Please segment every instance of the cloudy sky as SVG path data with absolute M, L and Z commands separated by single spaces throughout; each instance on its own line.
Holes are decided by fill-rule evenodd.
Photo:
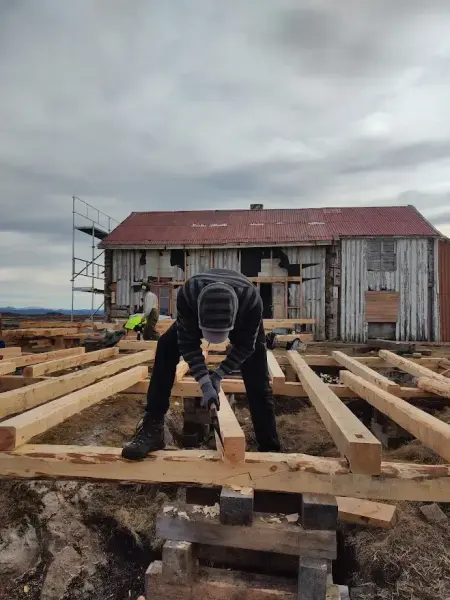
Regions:
M 441 231 L 450 236 L 450 5 L 449 0 L 226 0 L 79 0 L 0 0 L 0 305 L 70 307 L 71 197 L 73 193 L 121 221 L 133 210 L 225 208 L 247 208 L 251 202 L 262 202 L 267 207 L 301 207 L 347 205 L 415 204 Z M 78 297 L 76 307 L 89 306 L 89 298 Z

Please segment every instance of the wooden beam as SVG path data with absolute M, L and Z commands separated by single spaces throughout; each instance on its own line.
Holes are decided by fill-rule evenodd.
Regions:
M 0 393 L 16 389 L 22 387 L 31 385 L 47 379 L 46 377 L 36 377 L 32 378 L 15 375 L 9 375 L 0 377 Z
M 419 465 L 411 463 L 387 462 L 381 464 L 381 475 L 376 477 L 352 473 L 344 459 L 317 457 L 299 454 L 246 453 L 246 462 L 234 464 L 221 459 L 215 450 L 183 450 L 154 452 L 142 461 L 127 461 L 121 458 L 121 448 L 42 445 L 24 445 L 13 451 L 0 452 L 0 477 L 32 479 L 85 479 L 150 483 L 187 483 L 215 486 L 233 485 L 258 489 L 299 493 L 306 492 L 382 500 L 398 500 L 448 502 L 450 495 L 450 465 Z
M 450 461 L 450 425 L 445 423 L 414 406 L 353 374 L 347 371 L 341 374 L 342 381 L 378 410 L 389 417 L 404 429 L 413 435 L 423 443 L 445 459 Z
M 0 423 L 0 450 L 11 450 L 23 444 L 35 436 L 44 432 L 83 410 L 123 390 L 147 376 L 149 370 L 144 366 L 137 366 L 131 369 L 65 396 L 4 421 Z
M 352 472 L 376 475 L 380 473 L 381 457 L 381 444 L 375 437 L 349 409 L 312 370 L 300 356 L 299 354 L 293 351 L 288 351 L 288 357 L 312 403 L 341 453 L 349 462 Z
M 80 366 L 112 357 L 118 355 L 119 349 L 115 347 L 98 350 L 83 354 L 78 354 L 74 356 L 68 356 L 36 364 L 36 365 L 25 367 L 23 372 L 24 376 L 35 377 L 64 370 L 73 367 Z
M 158 538 L 234 548 L 259 551 L 264 551 L 315 558 L 323 558 L 331 560 L 336 559 L 336 531 L 306 530 L 297 524 L 286 521 L 274 522 L 268 520 L 275 515 L 255 513 L 251 527 L 240 527 L 233 525 L 225 525 L 220 522 L 219 517 L 212 518 L 198 512 L 189 504 L 180 509 L 187 515 L 188 519 L 180 517 L 176 513 L 159 515 L 156 524 L 156 534 Z M 174 505 L 175 510 L 181 505 Z
M 9 360 L 10 358 L 14 358 L 19 356 L 22 354 L 22 350 L 20 347 L 16 346 L 11 346 L 13 347 L 1 348 L 0 349 L 0 360 L 7 358 Z
M 174 384 L 171 395 L 175 397 L 200 397 L 201 393 L 200 388 L 193 378 L 185 376 L 181 382 Z M 302 384 L 298 382 L 286 382 L 274 393 L 277 395 L 299 398 L 309 398 Z M 417 388 L 405 387 L 401 387 L 398 395 L 403 398 L 412 400 L 424 398 L 435 399 L 441 401 L 436 395 L 421 390 Z M 246 394 L 244 382 L 241 378 L 223 379 L 221 383 L 224 393 Z M 331 391 L 340 398 L 346 398 L 350 399 L 360 397 L 356 393 L 343 384 L 329 384 L 328 386 Z M 146 394 L 150 380 L 146 380 L 136 384 L 124 392 L 128 394 Z
M 395 525 L 397 516 L 396 511 L 397 506 L 361 499 L 353 498 L 349 498 L 338 496 L 336 499 L 338 506 L 338 510 L 339 520 L 364 525 L 377 526 L 386 529 L 390 529 Z
M 272 389 L 275 394 L 285 383 L 285 376 L 272 351 L 268 350 L 267 353 L 267 359 L 269 372 L 272 385 Z
M 333 351 L 332 356 L 339 364 L 343 366 L 351 372 L 381 388 L 389 393 L 396 394 L 400 391 L 400 386 L 386 377 L 378 373 L 367 366 L 359 362 L 339 351 Z
M 23 337 L 55 337 L 73 334 L 76 334 L 78 330 L 73 327 L 65 327 L 63 328 L 53 328 L 19 329 L 15 329 L 5 330 L 2 335 L 4 339 Z
M 337 362 L 332 356 L 316 354 L 301 354 L 302 357 L 308 365 L 317 367 L 321 366 L 326 367 L 334 367 L 342 369 L 344 367 Z M 357 362 L 373 369 L 390 368 L 392 367 L 389 363 L 378 356 L 358 356 L 356 357 L 351 357 Z M 438 357 L 423 357 L 419 359 L 411 359 L 415 364 L 419 364 L 427 367 L 431 369 L 437 370 L 442 359 Z M 290 364 L 287 357 L 283 354 L 278 354 L 277 359 L 280 365 L 286 365 Z
M 120 341 L 117 345 L 121 351 L 131 351 L 144 350 L 152 348 L 156 348 L 157 342 L 153 341 L 145 341 L 141 340 L 139 341 L 127 338 Z M 203 342 L 201 347 L 208 350 L 213 351 L 225 351 L 228 345 L 226 342 L 221 344 L 208 344 L 207 342 Z
M 176 368 L 176 373 L 175 380 L 176 382 L 180 382 L 183 378 L 189 371 L 189 366 L 187 362 L 182 359 L 181 359 L 178 364 Z
M 448 398 L 450 398 L 450 379 L 447 379 L 447 383 L 444 382 L 435 378 L 419 377 L 416 381 L 416 386 L 421 390 L 441 396 Z
M 120 371 L 150 360 L 154 357 L 154 350 L 148 350 L 142 352 L 115 359 L 105 364 L 88 368 L 80 372 L 71 373 L 57 378 L 52 378 L 30 386 L 6 392 L 0 393 L 0 418 L 27 410 L 63 395 L 89 385 L 101 379 L 112 375 Z
M 20 356 L 14 359 L 14 361 L 17 367 L 24 367 L 28 365 L 36 364 L 50 360 L 71 356 L 77 356 L 81 355 L 85 353 L 85 347 L 79 347 L 73 348 L 60 350 L 41 353 L 33 354 L 29 354 Z
M 218 417 L 220 430 L 223 440 L 223 448 L 218 447 L 219 451 L 223 451 L 223 458 L 231 462 L 236 463 L 241 462 L 245 460 L 245 446 L 246 444 L 245 435 L 232 409 L 224 392 L 221 390 L 219 394 L 220 408 L 218 412 Z M 216 442 L 218 441 L 216 436 Z
M 388 363 L 397 368 L 416 377 L 428 377 L 443 381 L 448 383 L 448 379 L 427 368 L 408 359 L 387 350 L 380 350 L 379 353 L 380 357 L 387 361 Z
M 42 321 L 34 320 L 28 320 L 24 321 L 20 321 L 20 328 L 23 329 L 44 329 L 67 328 L 78 328 L 88 326 L 85 322 L 69 321 L 60 321 L 40 320 Z
M 14 362 L 6 361 L 0 361 L 0 376 L 12 373 L 14 373 L 16 369 L 17 368 L 15 363 Z
M 268 331 L 272 330 L 276 328 L 295 328 L 295 325 L 299 325 L 306 324 L 314 325 L 316 323 L 316 319 L 312 318 L 299 318 L 297 319 L 263 319 L 263 325 L 265 330 Z

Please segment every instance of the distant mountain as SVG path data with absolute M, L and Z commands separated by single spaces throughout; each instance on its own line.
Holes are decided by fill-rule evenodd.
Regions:
M 13 313 L 25 315 L 70 315 L 72 310 L 66 309 L 57 309 L 34 307 L 23 307 L 19 308 L 8 306 L 6 307 L 0 307 L 0 313 Z M 79 315 L 86 315 L 91 314 L 91 309 L 80 309 L 78 310 L 74 310 L 74 314 Z M 103 314 L 102 309 L 96 313 L 99 314 Z

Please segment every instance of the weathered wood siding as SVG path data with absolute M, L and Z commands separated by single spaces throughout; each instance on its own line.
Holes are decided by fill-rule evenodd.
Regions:
M 437 244 L 432 240 L 417 238 L 403 238 L 395 240 L 395 270 L 368 271 L 368 257 L 369 239 L 346 239 L 341 241 L 341 282 L 340 327 L 341 339 L 350 342 L 362 342 L 367 339 L 368 329 L 365 314 L 365 291 L 399 291 L 399 306 L 398 317 L 395 328 L 395 336 L 397 340 L 438 340 L 439 330 L 438 320 L 435 315 L 437 306 Z

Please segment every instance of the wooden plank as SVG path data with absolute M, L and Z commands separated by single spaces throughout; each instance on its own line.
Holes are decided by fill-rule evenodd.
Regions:
M 79 366 L 106 359 L 118 355 L 120 349 L 113 347 L 82 354 L 78 354 L 73 356 L 68 356 L 36 364 L 36 365 L 25 367 L 23 372 L 24 376 L 32 377 L 39 376 L 64 370 L 72 367 Z
M 267 521 L 275 515 L 254 513 L 253 523 L 251 527 L 239 527 L 232 525 L 225 525 L 220 522 L 219 517 L 212 518 L 201 513 L 197 513 L 191 505 L 174 505 L 176 510 L 187 513 L 188 519 L 179 517 L 177 513 L 160 515 L 157 519 L 156 526 L 156 534 L 159 538 L 203 544 L 214 545 L 260 551 L 264 551 L 315 558 L 336 559 L 336 531 L 304 530 L 300 525 L 290 523 L 286 520 L 279 523 Z
M 32 378 L 15 375 L 9 375 L 0 377 L 0 393 L 16 389 L 22 387 L 31 385 L 47 379 L 46 377 L 36 377 Z
M 423 377 L 419 377 L 416 381 L 417 388 L 424 391 L 438 395 L 443 397 L 450 398 L 450 379 L 447 379 L 447 383 L 444 382 L 435 378 Z
M 268 350 L 267 353 L 267 359 L 269 372 L 272 385 L 272 390 L 275 392 L 283 386 L 285 382 L 285 376 L 272 351 Z
M 65 327 L 63 328 L 57 328 L 15 329 L 5 330 L 2 335 L 3 338 L 6 339 L 22 337 L 55 337 L 73 334 L 76 334 L 78 330 L 73 327 Z
M 152 348 L 156 348 L 157 342 L 153 341 L 133 340 L 128 338 L 120 341 L 117 346 L 120 350 L 127 351 L 135 351 L 144 350 Z M 211 351 L 225 351 L 228 345 L 227 342 L 220 344 L 208 344 L 206 341 L 201 344 L 202 349 L 207 349 Z
M 379 322 L 384 323 L 393 322 L 393 323 L 397 322 L 399 301 L 399 292 L 383 291 L 365 291 L 365 310 L 366 322 Z
M 0 348 L 0 360 L 14 358 L 19 356 L 22 354 L 22 350 L 20 347 L 16 346 L 11 346 L 13 347 Z
M 342 381 L 378 410 L 389 417 L 404 429 L 413 435 L 423 443 L 445 459 L 450 461 L 450 425 L 445 423 L 414 406 L 353 374 L 348 371 L 341 373 Z
M 150 360 L 154 357 L 154 350 L 148 350 L 142 352 L 115 359 L 103 365 L 91 367 L 79 372 L 69 374 L 58 378 L 52 378 L 30 386 L 6 392 L 0 393 L 0 418 L 27 410 L 63 395 L 94 383 L 100 379 L 110 376 L 120 371 Z
M 85 347 L 76 347 L 78 348 L 73 348 L 53 351 L 41 353 L 33 354 L 29 354 L 20 356 L 14 359 L 14 361 L 17 367 L 24 367 L 28 365 L 36 364 L 50 360 L 71 356 L 77 356 L 81 355 L 85 353 Z
M 308 318 L 299 318 L 297 319 L 264 319 L 263 324 L 265 331 L 270 331 L 276 328 L 290 328 L 294 329 L 295 325 L 299 325 L 308 324 L 313 325 L 316 323 L 316 319 Z
M 325 355 L 305 354 L 301 354 L 302 358 L 306 361 L 309 366 L 318 366 L 344 368 L 331 356 Z M 358 363 L 363 364 L 373 369 L 390 368 L 392 367 L 389 363 L 378 356 L 359 356 L 355 357 L 351 357 Z M 428 368 L 437 370 L 442 359 L 437 357 L 423 357 L 419 359 L 411 359 L 412 362 L 428 367 Z M 290 364 L 286 355 L 277 355 L 277 358 L 280 365 L 285 365 Z
M 400 390 L 400 386 L 386 377 L 378 373 L 365 365 L 360 363 L 352 358 L 339 351 L 333 351 L 332 356 L 337 362 L 353 373 L 386 391 L 393 394 L 397 394 Z
M 145 576 L 146 597 L 155 600 L 196 600 L 200 598 L 208 598 L 212 600 L 298 600 L 296 579 L 270 575 L 266 575 L 215 568 L 202 567 L 193 582 L 189 584 L 174 584 L 167 582 L 163 576 L 162 561 L 155 561 L 150 564 Z M 327 600 L 336 600 L 327 593 Z
M 344 459 L 317 457 L 299 454 L 247 453 L 245 463 L 233 464 L 220 458 L 215 450 L 183 450 L 154 452 L 142 461 L 127 461 L 121 458 L 121 448 L 43 445 L 25 445 L 12 451 L 0 452 L 0 477 L 27 479 L 87 479 L 113 481 L 127 481 L 141 483 L 188 483 L 214 486 L 233 485 L 257 489 L 301 493 L 305 492 L 381 500 L 403 500 L 433 502 L 448 502 L 450 497 L 450 465 L 420 465 L 412 463 L 382 462 L 381 475 L 376 477 L 352 473 Z
M 386 529 L 390 529 L 396 524 L 396 506 L 362 499 L 341 497 L 339 495 L 336 499 L 338 506 L 338 511 L 339 519 L 343 521 L 365 525 L 371 525 L 380 527 Z
M 312 370 L 301 357 L 298 353 L 289 350 L 288 357 L 312 403 L 341 453 L 349 462 L 352 472 L 375 475 L 380 473 L 381 457 L 381 444 L 375 437 L 363 424 Z
M 22 414 L 6 420 L 0 423 L 0 450 L 11 450 L 60 423 L 81 411 L 123 390 L 147 376 L 149 370 L 144 366 L 137 366 L 131 369 L 85 388 L 33 409 Z
M 223 458 L 234 463 L 240 462 L 245 460 L 245 435 L 232 409 L 224 392 L 221 390 L 219 393 L 220 409 L 218 412 L 218 417 L 220 430 L 223 440 Z
M 10 361 L 0 361 L 0 376 L 12 373 L 14 373 L 16 369 L 17 368 L 15 363 Z
M 448 379 L 445 377 L 435 372 L 420 364 L 418 364 L 402 356 L 393 353 L 387 350 L 379 350 L 379 356 L 388 362 L 388 363 L 397 368 L 416 377 L 427 377 L 436 379 L 448 383 Z
M 24 321 L 19 321 L 20 329 L 44 329 L 67 328 L 79 328 L 87 326 L 85 322 L 81 322 L 66 320 L 59 321 L 43 320 L 40 321 L 36 320 L 28 320 Z

